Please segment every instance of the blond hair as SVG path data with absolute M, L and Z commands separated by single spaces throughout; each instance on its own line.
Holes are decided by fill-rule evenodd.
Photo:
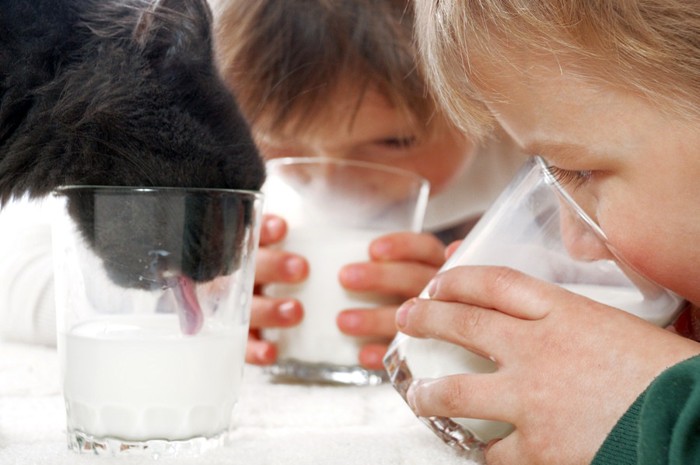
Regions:
M 254 124 L 264 119 L 272 132 L 292 124 L 295 129 L 302 130 L 318 122 L 338 92 L 357 92 L 357 104 L 370 86 L 382 94 L 410 120 L 426 124 L 438 107 L 417 64 L 418 56 L 413 34 L 414 18 L 411 0 L 221 0 L 214 19 L 219 63 L 225 78 L 234 92 L 247 119 Z
M 472 66 L 471 59 L 507 60 L 507 49 L 515 47 L 565 54 L 573 58 L 576 73 L 634 92 L 656 102 L 660 108 L 686 116 L 697 117 L 700 111 L 700 9 L 695 0 L 415 0 L 418 41 L 426 73 L 438 99 L 457 126 L 469 132 L 482 133 L 492 125 L 492 118 L 479 99 L 478 90 L 488 77 L 478 75 L 478 67 Z

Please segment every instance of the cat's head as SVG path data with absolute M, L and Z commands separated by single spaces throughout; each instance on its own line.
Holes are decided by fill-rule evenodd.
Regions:
M 0 57 L 24 63 L 2 73 L 6 84 L 14 79 L 13 90 L 26 86 L 26 95 L 14 99 L 5 92 L 2 103 L 13 117 L 3 119 L 0 131 L 3 163 L 0 175 L 0 200 L 28 192 L 33 196 L 45 196 L 59 186 L 78 185 L 197 187 L 258 190 L 264 179 L 264 165 L 254 145 L 248 127 L 214 63 L 211 28 L 211 13 L 205 0 L 37 0 L 33 3 L 19 2 L 37 14 L 29 19 L 25 13 L 15 21 L 46 21 L 45 28 L 16 27 L 24 50 L 15 59 L 0 41 Z M 110 268 L 115 253 L 124 256 L 143 254 L 138 233 L 141 224 L 155 220 L 153 211 L 116 213 L 99 227 L 112 229 L 122 243 L 111 251 L 97 249 L 113 279 L 124 286 L 141 286 L 140 269 Z M 194 280 L 209 279 L 224 269 L 231 251 L 199 250 L 193 239 L 190 263 L 175 271 L 191 275 Z M 94 215 L 85 214 L 83 200 L 68 195 L 72 212 L 89 241 L 95 230 Z M 193 207 L 188 217 L 193 232 L 206 223 L 210 209 Z
M 4 166 L 0 178 L 0 196 L 17 195 L 28 191 L 37 196 L 45 195 L 58 186 L 68 184 L 199 187 L 258 189 L 264 177 L 264 168 L 243 118 L 232 95 L 220 77 L 214 61 L 211 28 L 211 13 L 206 0 L 35 0 L 35 9 L 16 21 L 47 21 L 45 28 L 58 30 L 52 35 L 38 25 L 36 34 L 42 38 L 26 37 L 20 46 L 27 47 L 6 74 L 20 82 L 8 82 L 8 88 L 26 88 L 20 98 L 3 95 L 3 106 L 16 108 L 12 121 L 2 120 L 3 126 L 24 120 L 3 145 Z M 36 49 L 51 50 L 38 54 Z

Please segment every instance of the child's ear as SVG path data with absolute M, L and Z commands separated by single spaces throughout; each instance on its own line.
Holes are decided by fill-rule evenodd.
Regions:
M 133 32 L 133 38 L 139 44 L 147 58 L 158 68 L 166 68 L 170 65 L 178 63 L 197 61 L 210 58 L 212 51 L 212 39 L 211 35 L 212 15 L 207 0 L 154 0 L 150 10 L 144 10 L 140 15 Z

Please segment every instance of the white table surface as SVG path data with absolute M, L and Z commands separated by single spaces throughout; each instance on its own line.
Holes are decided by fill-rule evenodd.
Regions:
M 235 429 L 227 446 L 209 452 L 198 458 L 166 458 L 156 461 L 163 464 L 252 465 L 336 464 L 389 465 L 471 465 L 476 464 L 443 444 L 423 423 L 418 420 L 391 386 L 363 387 L 345 387 L 271 384 L 258 367 L 246 366 L 241 396 L 236 409 Z M 100 457 L 77 454 L 67 449 L 65 435 L 65 413 L 59 385 L 58 361 L 55 349 L 0 341 L 0 465 L 126 464 L 130 465 L 153 464 L 153 459 L 141 457 Z

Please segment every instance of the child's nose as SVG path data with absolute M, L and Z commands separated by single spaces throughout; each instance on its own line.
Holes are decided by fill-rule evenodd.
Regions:
M 560 229 L 563 243 L 572 258 L 582 261 L 590 261 L 608 259 L 613 259 L 613 256 L 601 237 L 574 212 L 566 205 L 562 204 L 560 210 Z

